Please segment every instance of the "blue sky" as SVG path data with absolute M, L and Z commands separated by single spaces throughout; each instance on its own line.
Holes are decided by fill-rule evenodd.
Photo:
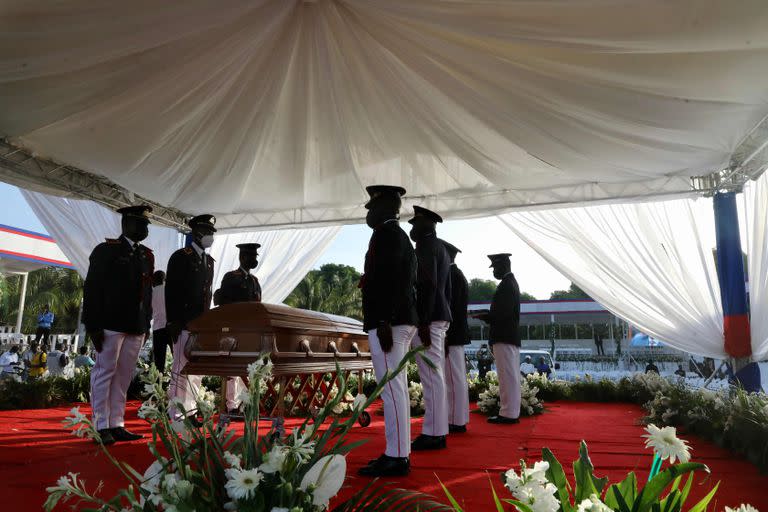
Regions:
M 463 252 L 457 256 L 457 263 L 469 279 L 474 278 L 493 279 L 486 255 L 491 253 L 512 252 L 513 269 L 522 289 L 540 299 L 547 299 L 552 290 L 568 288 L 569 281 L 560 274 L 513 234 L 496 218 L 488 218 L 445 222 L 439 226 L 437 235 L 459 247 Z M 350 265 L 362 271 L 363 261 L 371 230 L 365 225 L 343 226 L 339 235 L 319 259 L 316 266 L 326 263 L 340 263 Z M 47 233 L 16 187 L 0 182 L 0 223 L 37 232 Z M 404 211 L 402 217 L 407 220 L 411 212 Z M 410 226 L 404 222 L 403 227 L 407 232 Z

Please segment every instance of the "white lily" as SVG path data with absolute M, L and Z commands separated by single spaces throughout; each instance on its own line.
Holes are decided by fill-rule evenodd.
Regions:
M 353 410 L 362 409 L 367 400 L 366 394 L 360 393 L 359 394 L 355 396 L 352 406 Z
M 679 439 L 676 435 L 676 431 L 675 427 L 664 427 L 660 429 L 651 423 L 646 428 L 648 434 L 643 436 L 647 438 L 646 443 L 646 448 L 652 448 L 659 456 L 663 460 L 669 459 L 670 463 L 674 464 L 677 459 L 684 463 L 690 461 L 690 449 L 687 445 L 686 441 Z
M 749 504 L 741 504 L 739 507 L 735 508 L 725 507 L 725 512 L 760 512 L 756 508 Z
M 577 506 L 577 512 L 610 512 L 613 510 L 601 501 L 597 495 L 593 494 L 587 499 L 585 499 Z
M 282 469 L 284 462 L 289 450 L 287 446 L 274 445 L 270 451 L 265 454 L 263 461 L 259 468 L 262 472 L 270 474 L 280 472 Z
M 334 455 L 327 455 L 319 459 L 309 470 L 304 476 L 300 484 L 300 489 L 311 494 L 315 506 L 323 507 L 327 506 L 331 498 L 337 494 L 343 483 L 346 473 L 346 460 L 344 456 L 336 454 Z

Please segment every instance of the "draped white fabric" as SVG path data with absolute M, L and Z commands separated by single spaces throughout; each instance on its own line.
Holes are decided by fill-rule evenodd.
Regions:
M 216 261 L 213 285 L 218 288 L 225 273 L 239 268 L 239 250 L 236 245 L 242 243 L 260 243 L 258 268 L 252 272 L 257 276 L 262 287 L 262 301 L 270 303 L 281 303 L 304 277 L 314 264 L 336 237 L 341 227 L 331 227 L 239 233 L 216 235 L 210 252 Z
M 109 209 L 90 201 L 68 199 L 20 189 L 27 202 L 46 230 L 53 238 L 80 275 L 84 277 L 88 271 L 90 253 L 96 245 L 108 238 L 115 238 L 121 234 L 121 216 Z M 164 269 L 172 253 L 180 247 L 181 238 L 177 231 L 164 227 L 150 225 L 148 238 L 142 243 L 153 250 L 156 269 Z
M 216 212 L 220 228 L 355 222 L 364 217 L 365 185 L 376 183 L 402 184 L 419 203 L 451 217 L 496 213 L 515 207 L 639 197 L 688 191 L 689 177 L 724 169 L 742 137 L 768 113 L 768 2 L 692 0 L 451 1 L 375 0 L 188 0 L 184 2 L 75 0 L 60 4 L 46 0 L 8 0 L 0 12 L 0 134 L 44 156 L 105 176 L 139 195 L 191 213 Z
M 746 208 L 747 230 L 748 243 L 747 247 L 748 255 L 748 267 L 750 298 L 750 316 L 753 357 L 756 360 L 768 359 L 768 173 L 764 173 L 757 181 L 748 183 L 744 189 Z
M 696 354 L 718 357 L 724 357 L 722 308 L 713 254 L 712 227 L 704 224 L 714 222 L 711 200 L 683 199 L 651 203 L 610 205 L 531 212 L 516 212 L 499 216 L 504 223 L 558 270 L 613 313 L 676 348 Z

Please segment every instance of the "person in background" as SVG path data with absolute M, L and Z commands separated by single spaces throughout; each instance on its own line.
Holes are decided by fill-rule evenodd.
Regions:
M 652 360 L 649 360 L 647 365 L 645 369 L 646 374 L 650 373 L 654 373 L 659 374 L 659 370 L 657 366 L 654 364 Z
M 54 314 L 51 312 L 48 304 L 46 304 L 42 312 L 38 315 L 37 324 L 36 336 L 34 341 L 37 343 L 46 343 L 51 330 L 52 324 L 54 321 Z
M 536 371 L 540 374 L 545 375 L 549 377 L 551 373 L 551 369 L 546 362 L 544 357 L 540 357 L 537 362 Z
M 19 359 L 19 347 L 16 345 L 12 345 L 9 350 L 0 355 L 0 379 L 8 379 L 19 380 L 20 378 L 21 363 Z
M 152 294 L 152 303 L 153 319 L 152 326 L 153 362 L 156 368 L 162 373 L 165 369 L 167 348 L 172 345 L 166 327 L 165 284 L 165 272 L 159 270 L 154 272 L 152 279 L 153 283 Z
M 686 377 L 686 373 L 682 365 L 678 365 L 678 367 L 674 374 L 680 377 L 684 378 Z
M 596 347 L 597 355 L 605 355 L 602 336 L 599 334 L 595 334 L 594 337 L 594 342 Z
M 479 378 L 484 380 L 488 371 L 492 369 L 493 356 L 489 349 L 487 344 L 482 344 L 476 356 L 478 363 L 478 370 Z
M 531 356 L 526 356 L 523 363 L 521 365 L 520 369 L 522 376 L 526 376 L 535 372 L 537 368 L 532 364 L 532 360 Z
M 50 376 L 63 376 L 64 372 L 64 368 L 68 365 L 69 359 L 65 352 L 62 349 L 62 343 L 57 343 L 53 351 L 50 352 L 47 357 L 47 368 Z
M 35 350 L 30 362 L 29 377 L 32 378 L 41 378 L 45 373 L 47 365 L 47 354 L 44 344 L 34 344 L 34 350 Z
M 29 344 L 26 350 L 22 351 L 21 360 L 23 366 L 22 377 L 22 381 L 27 381 L 29 377 L 30 373 L 32 360 L 35 355 L 36 351 L 37 344 L 33 342 Z
M 84 345 L 79 348 L 79 354 L 74 360 L 74 368 L 89 368 L 93 367 L 95 363 L 93 359 L 87 354 L 88 351 L 87 346 Z

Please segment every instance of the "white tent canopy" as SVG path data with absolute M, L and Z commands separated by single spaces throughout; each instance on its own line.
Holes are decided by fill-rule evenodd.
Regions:
M 732 2 L 636 0 L 501 1 L 323 0 L 314 1 L 192 0 L 180 3 L 74 0 L 61 6 L 44 0 L 10 0 L 0 12 L 0 136 L 42 157 L 90 172 L 143 197 L 188 213 L 215 212 L 222 228 L 238 229 L 359 222 L 363 215 L 364 186 L 380 182 L 405 185 L 412 199 L 449 217 L 485 215 L 515 208 L 594 201 L 619 201 L 691 192 L 691 177 L 740 166 L 738 155 L 755 157 L 768 137 L 758 128 L 768 113 L 768 3 L 762 0 Z M 21 171 L 0 157 L 0 176 L 23 186 L 73 192 L 86 197 L 101 184 L 66 184 L 59 168 L 34 179 L 30 170 Z M 743 142 L 757 135 L 744 152 Z

